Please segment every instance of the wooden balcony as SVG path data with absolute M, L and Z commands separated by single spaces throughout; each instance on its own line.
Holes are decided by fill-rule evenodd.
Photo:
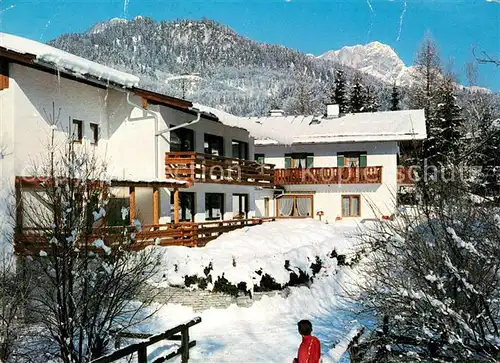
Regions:
M 373 167 L 336 167 L 314 168 L 298 168 L 274 169 L 274 185 L 312 184 L 382 184 L 382 166 L 375 166 Z
M 165 154 L 166 177 L 178 180 L 185 180 L 192 184 L 197 183 L 212 183 L 272 187 L 274 180 L 274 165 L 268 164 L 262 164 L 252 161 L 200 153 L 192 152 L 169 152 Z

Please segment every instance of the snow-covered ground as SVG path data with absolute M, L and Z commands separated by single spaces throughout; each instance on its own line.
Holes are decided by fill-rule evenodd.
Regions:
M 336 259 L 330 257 L 334 249 L 337 254 L 344 254 L 355 241 L 355 236 L 359 229 L 358 225 L 353 222 L 341 222 L 341 224 L 325 224 L 318 221 L 305 220 L 283 220 L 245 228 L 224 234 L 203 248 L 191 248 L 176 246 L 160 248 L 163 258 L 161 272 L 151 283 L 156 286 L 174 285 L 179 286 L 184 285 L 184 276 L 191 276 L 206 277 L 206 269 L 210 264 L 212 268 L 209 274 L 215 282 L 218 277 L 223 275 L 231 283 L 235 285 L 241 282 L 245 282 L 250 291 L 254 285 L 259 285 L 263 275 L 267 274 L 274 278 L 276 282 L 282 285 L 286 284 L 290 278 L 290 270 L 298 273 L 298 269 L 312 277 L 311 264 L 315 262 L 317 257 L 321 258 L 322 269 L 321 273 L 328 273 L 336 270 L 337 264 Z M 285 267 L 285 261 L 289 261 L 289 266 Z M 209 291 L 213 286 L 209 284 Z
M 322 341 L 323 363 L 339 361 L 339 350 L 332 349 L 333 345 L 343 341 L 360 324 L 356 316 L 357 308 L 350 297 L 356 290 L 355 282 L 360 282 L 356 268 L 346 267 L 335 270 L 333 264 L 321 272 L 310 287 L 292 287 L 289 297 L 264 297 L 248 308 L 233 305 L 226 309 L 211 309 L 198 314 L 188 307 L 170 304 L 162 306 L 154 318 L 138 328 L 142 332 L 158 333 L 198 316 L 202 318 L 202 323 L 192 328 L 191 339 L 197 339 L 197 346 L 191 350 L 190 362 L 213 363 L 291 362 L 295 356 L 300 340 L 295 324 L 302 319 L 310 319 L 314 327 L 314 334 Z M 343 223 L 327 225 L 311 220 L 299 221 L 281 221 L 226 234 L 200 249 L 169 248 L 168 255 L 177 262 L 164 261 L 169 264 L 178 263 L 185 258 L 187 262 L 181 267 L 184 273 L 195 273 L 210 260 L 214 265 L 214 271 L 230 271 L 235 268 L 234 276 L 250 276 L 257 266 L 270 269 L 275 277 L 281 276 L 281 266 L 284 257 L 301 262 L 306 255 L 311 257 L 323 253 L 330 253 L 334 248 L 345 253 L 355 241 L 352 235 L 357 229 L 356 223 Z M 149 350 L 149 359 L 163 355 L 175 345 L 163 344 Z M 232 265 L 233 256 L 237 258 L 236 268 Z M 171 276 L 165 281 L 172 281 Z

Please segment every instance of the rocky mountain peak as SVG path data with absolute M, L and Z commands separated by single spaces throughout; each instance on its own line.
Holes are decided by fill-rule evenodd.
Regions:
M 406 83 L 404 79 L 407 73 L 407 68 L 404 63 L 394 50 L 390 46 L 377 41 L 373 41 L 364 45 L 347 46 L 337 50 L 328 51 L 317 58 L 319 58 L 336 62 L 356 69 L 380 79 L 388 83 L 398 82 L 399 83 Z

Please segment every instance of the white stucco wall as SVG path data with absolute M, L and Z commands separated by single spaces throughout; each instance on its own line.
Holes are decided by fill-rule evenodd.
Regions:
M 91 86 L 27 67 L 10 63 L 10 85 L 9 89 L 13 94 L 13 109 L 12 116 L 15 127 L 14 148 L 15 162 L 14 175 L 32 176 L 32 164 L 39 164 L 47 155 L 48 147 L 52 133 L 51 124 L 56 124 L 55 143 L 59 152 L 64 152 L 65 141 L 73 119 L 83 120 L 83 143 L 79 147 L 102 157 L 106 142 L 99 142 L 98 147 L 90 146 L 91 136 L 90 123 L 105 125 L 108 119 L 106 103 L 107 90 Z
M 264 154 L 266 163 L 275 164 L 276 168 L 285 168 L 284 153 L 305 152 L 314 154 L 314 167 L 337 167 L 337 153 L 352 151 L 367 152 L 367 166 L 382 166 L 382 184 L 357 184 L 305 185 L 285 185 L 285 193 L 297 192 L 314 194 L 314 215 L 317 219 L 316 212 L 320 211 L 324 212 L 323 220 L 333 221 L 337 217 L 341 216 L 341 196 L 350 194 L 361 195 L 361 218 L 379 218 L 385 215 L 389 215 L 394 212 L 397 187 L 397 155 L 398 151 L 397 142 L 372 142 L 368 143 L 307 144 L 288 146 L 257 146 L 255 152 Z M 263 201 L 260 197 L 257 202 L 259 209 L 263 208 Z
M 147 180 L 155 177 L 154 159 L 155 141 L 154 131 L 155 123 L 154 117 L 149 113 L 128 104 L 126 100 L 126 96 L 123 92 L 111 90 L 108 96 L 107 103 L 109 116 L 109 122 L 106 129 L 108 138 L 106 154 L 109 165 L 108 170 L 109 174 L 120 179 L 138 180 L 139 179 Z M 158 177 L 164 177 L 164 167 L 158 167 Z M 138 97 L 131 97 L 132 102 L 140 105 L 142 100 Z M 164 160 L 159 154 L 158 159 L 159 164 Z M 157 111 L 158 107 L 151 107 L 152 111 Z M 161 117 L 158 122 L 161 123 Z
M 4 253 L 9 254 L 12 252 L 12 245 L 10 239 L 13 231 L 12 227 L 14 222 L 12 219 L 12 212 L 14 208 L 13 192 L 14 184 L 14 169 L 15 165 L 14 146 L 15 143 L 13 115 L 14 109 L 14 93 L 12 87 L 0 91 L 0 258 L 2 258 Z

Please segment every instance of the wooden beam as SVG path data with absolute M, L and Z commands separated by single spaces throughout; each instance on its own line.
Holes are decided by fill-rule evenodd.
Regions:
M 0 58 L 0 90 L 8 89 L 9 87 L 9 63 L 7 59 L 5 58 Z
M 179 223 L 179 218 L 180 220 L 179 213 L 180 208 L 179 197 L 179 190 L 180 189 L 176 188 L 174 190 L 174 223 Z
M 142 106 L 144 109 L 148 109 L 148 100 L 144 97 L 142 97 Z
M 130 213 L 129 211 L 130 217 L 130 222 L 132 226 L 136 216 L 136 198 L 135 187 L 131 186 L 130 188 L 129 186 L 129 205 Z
M 36 55 L 30 54 L 19 53 L 1 46 L 0 47 L 0 57 L 4 57 L 8 59 L 18 61 L 22 63 L 29 64 L 33 64 L 35 59 L 36 59 Z
M 178 107 L 186 109 L 193 107 L 192 102 L 186 100 L 173 97 L 158 93 L 147 90 L 141 89 L 134 86 L 132 89 L 136 95 L 145 98 L 150 101 Z
M 153 224 L 159 224 L 160 200 L 159 188 L 158 187 L 154 187 L 153 190 Z

